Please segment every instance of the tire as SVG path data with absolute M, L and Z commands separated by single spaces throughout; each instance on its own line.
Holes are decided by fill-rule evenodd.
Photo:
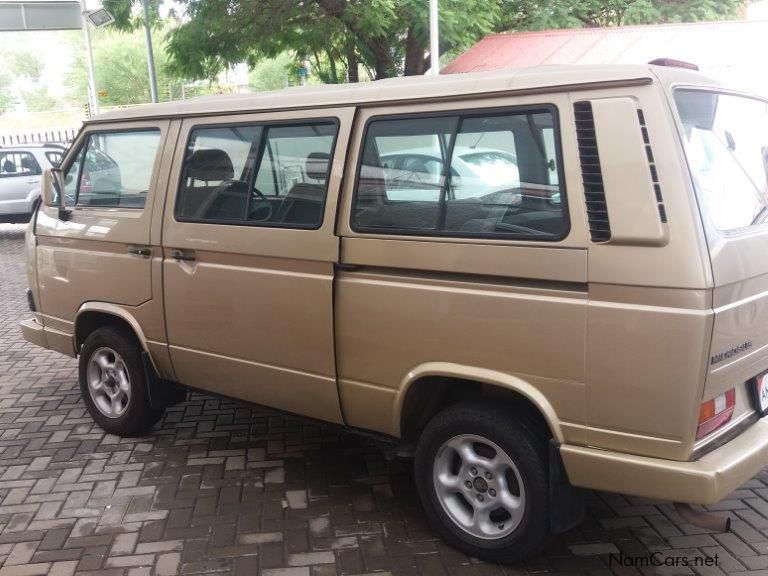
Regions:
M 141 358 L 142 348 L 133 334 L 126 330 L 113 326 L 107 326 L 96 330 L 88 336 L 80 351 L 79 364 L 79 381 L 82 397 L 88 411 L 96 423 L 108 433 L 123 436 L 132 436 L 142 433 L 152 426 L 162 417 L 163 411 L 154 409 L 150 406 L 145 374 Z
M 419 438 L 415 459 L 415 479 L 420 498 L 431 526 L 448 543 L 468 555 L 492 562 L 513 563 L 530 557 L 543 549 L 550 535 L 549 522 L 549 500 L 546 441 L 529 427 L 516 420 L 512 413 L 490 403 L 451 406 L 434 417 Z

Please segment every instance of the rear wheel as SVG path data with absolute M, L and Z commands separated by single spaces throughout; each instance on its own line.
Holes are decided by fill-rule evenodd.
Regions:
M 542 549 L 549 535 L 549 502 L 544 439 L 516 420 L 513 414 L 490 404 L 449 407 L 430 422 L 418 441 L 415 466 L 417 488 L 431 525 L 448 542 L 469 555 L 495 562 L 512 562 L 528 558 Z
M 94 331 L 86 340 L 80 352 L 79 365 L 79 381 L 83 400 L 90 414 L 100 427 L 110 433 L 123 436 L 135 435 L 144 431 L 157 422 L 164 411 L 154 409 L 150 406 L 145 375 L 141 359 L 141 347 L 133 334 L 115 327 L 104 327 Z

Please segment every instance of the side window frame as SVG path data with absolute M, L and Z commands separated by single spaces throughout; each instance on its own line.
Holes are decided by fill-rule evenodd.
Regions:
M 376 115 L 366 119 L 359 144 L 354 182 L 351 198 L 348 224 L 353 233 L 369 236 L 406 236 L 426 240 L 433 238 L 449 239 L 454 238 L 497 240 L 509 242 L 530 241 L 551 243 L 564 241 L 569 237 L 572 227 L 568 197 L 565 180 L 565 172 L 559 108 L 553 103 L 532 104 L 507 106 L 497 106 L 486 108 L 470 108 L 443 110 L 427 113 L 416 113 L 408 112 Z M 456 130 L 449 135 L 449 146 L 446 156 L 448 160 L 443 166 L 440 200 L 445 198 L 450 181 L 454 146 L 462 124 L 467 119 L 495 116 L 531 114 L 545 112 L 552 116 L 558 182 L 562 220 L 564 225 L 562 233 L 558 236 L 544 237 L 534 234 L 512 234 L 430 230 L 360 226 L 355 222 L 355 218 L 362 168 L 371 124 L 378 121 L 415 119 L 424 118 L 457 117 Z M 439 218 L 442 220 L 445 202 L 441 202 Z
M 26 155 L 32 159 L 35 165 L 35 171 L 31 173 L 19 172 L 3 174 L 0 178 L 28 177 L 33 176 L 38 176 L 42 174 L 42 169 L 37 159 L 33 153 L 25 150 L 20 150 L 15 152 L 11 151 L 6 152 L 3 156 L 9 156 L 17 153 L 20 156 Z M 0 158 L 0 162 L 4 162 L 1 156 Z
M 234 226 L 264 229 L 317 230 L 321 228 L 325 219 L 325 210 L 328 198 L 331 172 L 341 127 L 341 120 L 337 117 L 313 117 L 307 118 L 260 121 L 256 120 L 193 124 L 188 129 L 185 143 L 183 147 L 184 155 L 179 172 L 179 176 L 174 197 L 172 215 L 175 222 L 185 223 Z M 262 127 L 257 148 L 257 155 L 253 164 L 252 172 L 249 176 L 248 189 L 252 188 L 266 154 L 268 140 L 269 128 L 280 127 L 305 127 L 319 125 L 333 125 L 334 132 L 330 147 L 328 163 L 328 175 L 326 179 L 321 210 L 321 217 L 318 223 L 310 226 L 277 222 L 273 223 L 254 220 L 204 219 L 181 216 L 177 213 L 179 207 L 187 171 L 187 164 L 189 148 L 192 143 L 192 136 L 196 130 L 237 127 Z
M 73 160 L 65 168 L 60 165 L 59 167 L 66 176 L 75 163 L 82 152 L 82 156 L 79 160 L 78 178 L 76 183 L 74 200 L 71 206 L 80 209 L 91 209 L 118 208 L 122 210 L 135 210 L 140 211 L 146 209 L 146 203 L 143 207 L 80 204 L 78 203 L 82 178 L 82 172 L 88 151 L 88 147 L 91 141 L 93 136 L 130 133 L 143 132 L 157 132 L 159 138 L 155 157 L 150 168 L 149 190 L 151 190 L 154 182 L 153 178 L 155 165 L 162 154 L 162 150 L 164 145 L 164 129 L 160 126 L 151 127 L 144 126 L 140 127 L 113 129 L 101 129 L 85 132 L 83 137 L 82 144 L 75 149 L 70 150 L 70 154 Z

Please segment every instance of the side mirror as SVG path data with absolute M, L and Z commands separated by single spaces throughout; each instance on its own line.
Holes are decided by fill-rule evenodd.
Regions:
M 67 220 L 69 211 L 66 211 L 64 189 L 64 176 L 62 170 L 55 168 L 45 170 L 43 174 L 41 195 L 43 204 L 47 207 L 58 208 L 59 212 L 59 218 L 63 220 Z

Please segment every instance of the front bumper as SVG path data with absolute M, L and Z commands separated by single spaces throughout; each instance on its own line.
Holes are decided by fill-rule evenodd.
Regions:
M 570 482 L 575 486 L 657 499 L 696 504 L 711 504 L 717 502 L 752 477 L 768 464 L 768 416 L 755 423 L 734 439 L 695 461 L 685 462 L 658 459 L 584 447 L 564 445 L 560 447 L 561 456 Z
M 20 325 L 23 337 L 26 341 L 38 346 L 56 351 L 71 357 L 76 357 L 73 335 L 41 325 L 36 319 L 29 319 L 21 322 Z

